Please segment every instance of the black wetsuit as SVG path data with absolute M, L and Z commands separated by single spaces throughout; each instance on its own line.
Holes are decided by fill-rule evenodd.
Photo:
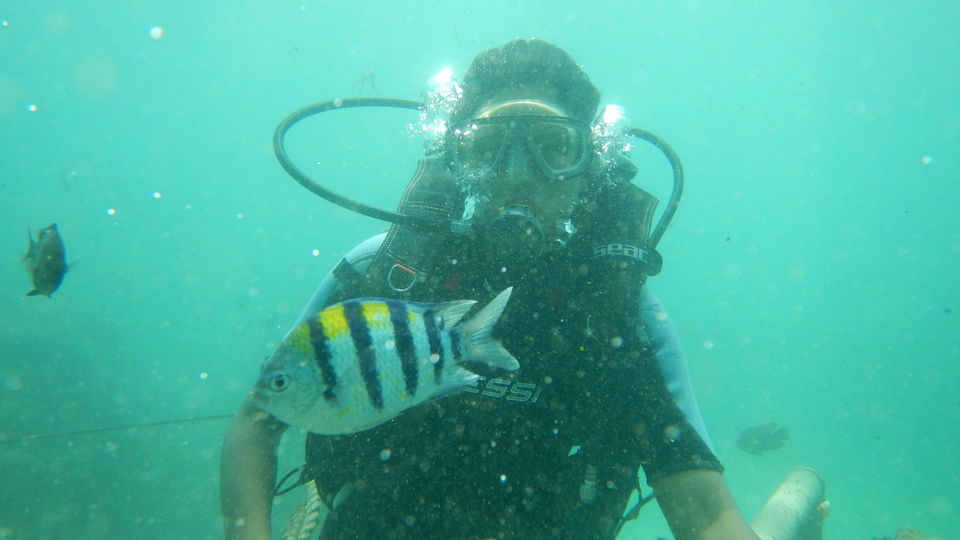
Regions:
M 636 317 L 638 287 L 606 286 L 617 280 L 618 266 L 600 269 L 584 262 L 576 242 L 503 280 L 516 288 L 494 334 L 522 364 L 516 372 L 499 372 L 471 365 L 483 377 L 477 387 L 414 408 L 377 428 L 346 436 L 308 436 L 306 478 L 315 479 L 321 496 L 333 506 L 320 538 L 572 538 L 612 538 L 631 492 L 638 487 L 638 468 L 644 468 L 648 482 L 681 469 L 723 469 L 673 401 Z M 505 283 L 489 283 L 489 266 L 465 253 L 457 254 L 458 266 L 415 299 L 429 302 L 468 297 L 484 305 Z M 463 273 L 465 268 L 488 270 Z

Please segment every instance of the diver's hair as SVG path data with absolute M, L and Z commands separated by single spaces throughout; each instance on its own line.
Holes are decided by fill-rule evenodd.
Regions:
M 571 116 L 589 123 L 593 121 L 599 104 L 600 92 L 569 54 L 555 45 L 536 39 L 516 39 L 500 47 L 488 49 L 475 57 L 463 78 L 462 84 L 463 94 L 451 114 L 450 122 L 454 124 L 471 119 L 480 108 L 492 100 L 502 99 L 539 98 L 558 106 Z

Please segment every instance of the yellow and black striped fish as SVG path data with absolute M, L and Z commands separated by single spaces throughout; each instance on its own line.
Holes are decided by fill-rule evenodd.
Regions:
M 354 299 L 324 309 L 293 330 L 264 365 L 253 395 L 265 410 L 290 425 L 321 434 L 346 434 L 375 427 L 409 408 L 458 388 L 472 384 L 479 377 L 461 366 L 463 362 L 479 362 L 512 371 L 519 367 L 517 360 L 490 335 L 513 290 L 508 288 L 468 320 L 460 321 L 476 301 L 467 300 L 433 304 L 412 303 L 386 299 Z

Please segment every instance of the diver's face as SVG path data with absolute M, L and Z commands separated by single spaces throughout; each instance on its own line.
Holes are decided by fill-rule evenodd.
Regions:
M 584 166 L 592 157 L 589 128 L 586 124 L 570 121 L 561 110 L 547 103 L 530 100 L 521 100 L 485 106 L 478 113 L 475 120 L 479 132 L 500 129 L 504 133 L 491 136 L 494 143 L 486 150 L 487 154 L 497 153 L 491 161 L 495 165 L 486 173 L 489 179 L 490 199 L 478 212 L 480 219 L 492 217 L 510 204 L 531 207 L 552 232 L 559 232 L 570 215 L 572 206 L 584 186 Z

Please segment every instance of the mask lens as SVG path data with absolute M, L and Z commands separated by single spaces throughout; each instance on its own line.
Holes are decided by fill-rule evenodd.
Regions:
M 583 130 L 569 123 L 561 122 L 541 121 L 530 125 L 530 140 L 536 150 L 547 166 L 555 171 L 563 171 L 579 165 L 583 160 L 586 152 L 585 135 Z
M 481 171 L 493 166 L 499 160 L 503 147 L 507 129 L 504 125 L 492 123 L 466 125 L 460 130 L 456 139 L 455 157 L 457 164 L 465 170 Z
M 535 116 L 513 116 L 477 119 L 455 130 L 453 141 L 453 162 L 462 172 L 486 174 L 496 169 L 504 158 L 505 149 L 519 140 L 526 140 L 524 145 L 533 156 L 544 174 L 552 179 L 580 173 L 589 161 L 591 138 L 589 128 L 585 125 L 568 118 Z

